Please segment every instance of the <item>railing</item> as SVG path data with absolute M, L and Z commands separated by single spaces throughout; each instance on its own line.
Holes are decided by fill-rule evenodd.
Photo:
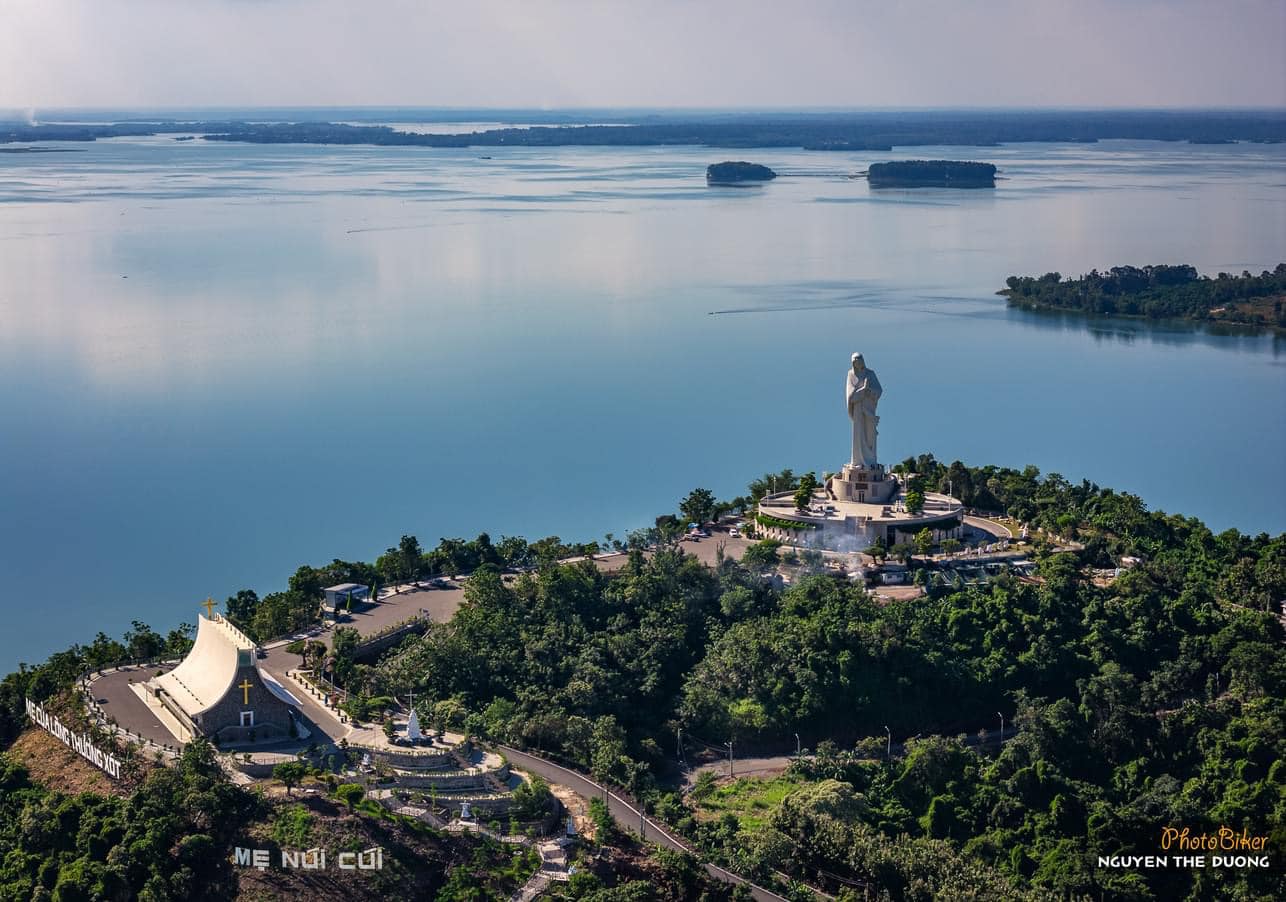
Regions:
M 126 741 L 136 743 L 143 747 L 176 759 L 179 754 L 179 747 L 162 744 L 130 730 L 112 721 L 95 699 L 92 690 L 92 684 L 96 679 L 118 671 L 161 664 L 175 663 L 176 659 L 158 657 L 147 659 L 135 659 L 130 662 L 109 668 L 102 668 L 86 672 L 77 680 L 76 689 L 92 721 L 99 727 L 115 739 L 123 737 Z
M 304 689 L 325 707 L 332 711 L 341 724 L 349 724 L 349 715 L 339 707 L 347 698 L 348 693 L 314 671 L 300 670 L 287 670 L 287 676 Z M 318 685 L 320 682 L 326 686 Z
M 357 646 L 353 650 L 353 657 L 357 658 L 369 653 L 372 648 L 402 633 L 409 634 L 420 629 L 426 629 L 431 620 L 426 610 L 422 609 L 405 620 L 386 627 L 372 634 L 363 637 Z

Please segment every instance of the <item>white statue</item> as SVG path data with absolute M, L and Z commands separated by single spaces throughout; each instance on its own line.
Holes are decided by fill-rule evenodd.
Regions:
M 859 352 L 852 355 L 852 367 L 847 376 L 846 385 L 846 403 L 853 430 L 851 464 L 856 467 L 873 468 L 877 465 L 877 429 L 879 418 L 875 413 L 877 404 L 882 394 L 882 389 L 874 371 L 865 366 L 864 359 Z
M 407 726 L 407 739 L 413 742 L 420 742 L 423 738 L 423 734 L 420 726 L 417 712 L 412 709 Z

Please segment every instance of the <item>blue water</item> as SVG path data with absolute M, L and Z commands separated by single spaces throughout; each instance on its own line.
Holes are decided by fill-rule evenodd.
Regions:
M 1286 341 L 1270 336 L 1217 336 L 1186 329 L 1011 312 L 994 293 L 1008 274 L 1186 261 L 1207 272 L 1269 269 L 1286 257 L 1286 148 L 1117 142 L 852 154 L 671 148 L 596 148 L 455 150 L 247 146 L 160 138 L 102 141 L 62 154 L 0 154 L 0 561 L 8 626 L 0 635 L 0 671 L 141 618 L 164 630 L 193 617 L 205 595 L 281 588 L 297 564 L 373 557 L 408 532 L 425 542 L 480 532 L 589 539 L 647 524 L 698 484 L 730 497 L 768 469 L 835 469 L 846 457 L 849 428 L 840 392 L 849 354 L 860 349 L 883 383 L 881 455 L 889 463 L 928 449 L 944 460 L 1038 467 L 1140 494 L 1152 506 L 1250 532 L 1286 530 Z M 913 157 L 994 160 L 1005 178 L 994 191 L 875 192 L 847 175 L 881 159 Z M 782 175 L 763 188 L 707 189 L 703 167 L 730 156 L 767 163 Z

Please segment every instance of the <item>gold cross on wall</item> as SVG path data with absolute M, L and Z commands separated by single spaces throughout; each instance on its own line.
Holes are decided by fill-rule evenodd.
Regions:
M 248 678 L 243 680 L 243 683 L 237 687 L 243 689 L 243 704 L 248 704 L 248 698 L 249 690 L 253 688 L 253 684 L 249 683 Z
M 212 601 L 212 597 L 208 597 L 206 601 L 201 605 L 207 609 L 207 618 L 212 620 L 213 614 L 213 608 L 218 604 Z

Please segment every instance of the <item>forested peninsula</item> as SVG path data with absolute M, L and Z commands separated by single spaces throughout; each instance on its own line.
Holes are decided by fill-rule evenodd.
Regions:
M 558 540 L 446 540 L 427 553 L 409 535 L 377 561 L 299 568 L 287 592 L 261 599 L 248 590 L 227 601 L 230 619 L 266 634 L 319 617 L 322 585 L 342 573 L 403 579 L 459 570 L 470 574 L 459 612 L 366 665 L 337 659 L 329 665 L 356 702 L 413 691 L 424 722 L 557 758 L 633 796 L 707 858 L 798 900 L 811 897 L 801 880 L 839 898 L 1150 899 L 1282 898 L 1286 891 L 1286 726 L 1286 636 L 1279 610 L 1286 593 L 1286 536 L 1214 533 L 1197 520 L 1148 510 L 1139 497 L 1035 470 L 943 464 L 927 453 L 895 467 L 982 510 L 1001 511 L 1031 526 L 1036 573 L 961 584 L 903 548 L 925 595 L 883 604 L 809 552 L 794 553 L 766 540 L 708 567 L 681 550 L 682 523 L 748 512 L 764 494 L 800 484 L 790 470 L 756 479 L 743 496 L 720 503 L 698 488 L 652 528 L 613 542 L 628 559 L 614 572 L 558 558 L 570 548 Z M 170 768 L 124 750 L 132 778 L 124 786 L 75 794 L 37 777 L 24 697 L 75 718 L 74 683 L 88 670 L 185 646 L 183 629 L 164 637 L 138 623 L 122 643 L 102 635 L 0 680 L 0 883 L 22 898 L 185 899 L 279 895 L 227 863 L 233 843 L 377 843 L 395 851 L 396 866 L 367 889 L 394 898 L 470 899 L 511 893 L 535 865 L 484 840 L 455 837 L 381 813 L 320 773 L 308 778 L 323 794 L 304 808 L 284 794 L 261 796 L 227 782 L 205 742 L 194 742 Z M 664 853 L 643 872 L 606 852 L 585 875 L 553 889 L 553 898 L 612 902 L 723 897 L 689 857 Z M 1156 854 L 1165 826 L 1263 836 L 1271 867 L 1113 869 L 1094 865 L 1098 856 Z M 719 781 L 709 772 L 681 793 L 673 762 L 677 732 L 689 740 L 797 757 L 779 778 Z M 1003 745 L 993 740 L 997 715 L 1007 719 Z M 603 847 L 623 842 L 604 822 Z M 360 885 L 327 888 L 360 896 Z M 267 608 L 293 612 L 282 623 Z
M 1266 270 L 1255 276 L 1244 270 L 1239 276 L 1221 272 L 1214 277 L 1201 276 L 1191 265 L 1120 266 L 1101 273 L 1095 270 L 1078 278 L 1064 278 L 1056 271 L 1037 277 L 1010 276 L 1000 292 L 1012 305 L 1027 309 L 1066 310 L 1088 314 L 1141 317 L 1150 319 L 1179 318 L 1237 325 L 1267 326 L 1286 330 L 1286 263 L 1279 263 L 1272 272 Z
M 205 140 L 276 143 L 443 147 L 700 145 L 738 148 L 783 147 L 838 151 L 889 150 L 893 147 L 946 144 L 984 146 L 1017 142 L 1089 142 L 1112 139 L 1183 141 L 1206 144 L 1241 141 L 1276 142 L 1286 141 L 1286 114 L 1276 111 L 1081 111 L 819 113 L 673 113 L 618 116 L 615 124 L 534 125 L 455 134 L 424 134 L 373 124 L 284 120 L 138 119 L 97 124 L 0 122 L 0 143 L 47 141 L 90 141 L 101 138 L 166 134 L 200 134 Z

